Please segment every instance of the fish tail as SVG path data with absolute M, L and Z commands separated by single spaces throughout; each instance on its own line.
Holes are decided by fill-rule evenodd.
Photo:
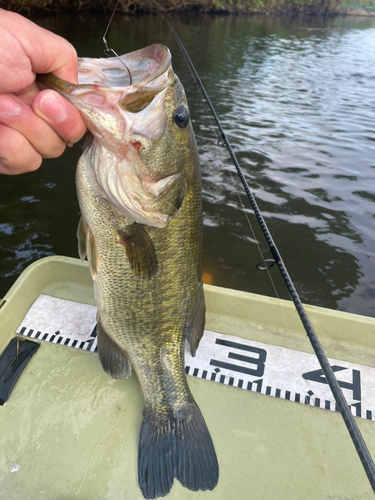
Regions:
M 171 417 L 167 417 L 145 411 L 140 432 L 138 466 L 138 479 L 143 495 L 146 499 L 152 499 L 166 495 L 171 490 L 175 476 L 185 488 L 195 491 L 202 490 L 212 490 L 218 482 L 219 468 L 215 451 L 212 440 L 201 412 L 194 402 L 189 402 Z

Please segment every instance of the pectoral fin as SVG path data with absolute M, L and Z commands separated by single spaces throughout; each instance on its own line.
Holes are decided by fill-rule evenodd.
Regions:
M 192 356 L 195 356 L 196 351 L 198 347 L 200 341 L 203 335 L 205 322 L 205 302 L 203 288 L 197 306 L 189 318 L 186 328 L 186 337 L 190 345 L 191 351 Z
M 131 364 L 126 354 L 107 334 L 101 324 L 99 316 L 98 318 L 96 329 L 97 335 L 98 355 L 103 368 L 108 374 L 117 379 L 128 378 L 131 374 Z
M 90 272 L 93 280 L 96 280 L 97 276 L 97 256 L 94 237 L 91 231 L 88 228 L 86 239 L 87 256 L 89 263 Z
M 144 228 L 136 223 L 130 227 L 128 231 L 119 231 L 120 243 L 124 246 L 127 257 L 134 274 L 150 278 L 156 274 L 158 267 L 158 262 L 155 249 L 152 240 Z
M 89 266 L 91 275 L 93 280 L 96 280 L 97 272 L 97 255 L 96 253 L 94 237 L 84 219 L 82 215 L 78 225 L 77 231 L 78 245 L 78 250 L 79 256 L 81 260 L 85 260 L 86 256 L 89 262 Z
M 78 252 L 79 256 L 82 261 L 85 260 L 87 254 L 86 245 L 86 238 L 88 227 L 83 218 L 83 216 L 81 216 L 78 226 L 77 230 L 78 246 Z

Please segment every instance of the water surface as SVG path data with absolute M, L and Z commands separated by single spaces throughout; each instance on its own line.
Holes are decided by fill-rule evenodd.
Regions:
M 325 21 L 319 18 L 291 19 L 259 17 L 192 15 L 184 14 L 169 16 L 186 47 L 213 102 L 252 190 L 302 299 L 308 303 L 373 316 L 375 312 L 375 230 L 374 226 L 375 210 L 375 18 L 338 18 Z M 275 291 L 266 273 L 257 270 L 256 265 L 261 259 L 260 251 L 269 258 L 268 250 L 225 149 L 217 143 L 217 130 L 172 36 L 159 18 L 153 15 L 126 17 L 116 15 L 108 35 L 109 44 L 119 53 L 125 53 L 155 42 L 165 43 L 172 51 L 174 67 L 186 89 L 202 162 L 204 227 L 203 269 L 217 285 L 274 296 Z M 24 268 L 36 259 L 53 254 L 77 256 L 75 233 L 79 212 L 74 183 L 75 164 L 83 148 L 81 144 L 69 150 L 58 160 L 45 160 L 39 171 L 21 176 L 0 178 L 0 296 L 4 294 Z M 34 19 L 37 23 L 67 38 L 82 56 L 97 57 L 103 55 L 102 37 L 109 15 L 84 15 L 66 17 L 59 15 Z M 276 268 L 271 272 L 279 297 L 289 297 Z

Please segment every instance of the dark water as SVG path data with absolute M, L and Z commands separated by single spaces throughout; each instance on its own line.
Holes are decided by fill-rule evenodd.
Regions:
M 294 20 L 259 17 L 184 15 L 170 17 L 189 53 L 214 104 L 251 187 L 302 299 L 308 303 L 373 316 L 375 312 L 375 55 L 375 18 L 337 18 L 326 21 L 316 18 Z M 244 209 L 237 193 L 242 191 L 225 149 L 217 144 L 217 131 L 174 40 L 163 23 L 152 14 L 133 18 L 115 16 L 108 38 L 111 46 L 120 54 L 158 41 L 170 47 L 174 58 L 174 67 L 186 88 L 202 162 L 203 177 L 204 243 L 203 262 L 204 272 L 213 276 L 213 284 L 274 296 L 274 292 L 267 274 L 256 269 L 256 265 L 261 259 L 257 244 L 267 256 L 267 247 L 245 197 L 241 193 Z M 74 170 L 83 145 L 77 145 L 60 159 L 46 161 L 38 172 L 15 177 L 0 177 L 0 296 L 4 294 L 24 268 L 36 259 L 53 254 L 77 256 L 75 233 L 79 211 L 75 195 Z M 97 57 L 103 54 L 102 38 L 108 15 L 64 17 L 59 15 L 35 19 L 37 23 L 67 38 L 76 48 L 79 55 Z M 279 295 L 287 299 L 287 293 L 276 268 L 270 270 Z M 255 238 L 250 228 L 245 211 L 255 232 Z

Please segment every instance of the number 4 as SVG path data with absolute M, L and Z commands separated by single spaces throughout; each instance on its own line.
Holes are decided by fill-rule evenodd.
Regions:
M 339 387 L 346 389 L 351 390 L 353 394 L 353 400 L 357 401 L 361 401 L 361 375 L 359 370 L 352 369 L 352 382 L 338 381 Z M 305 373 L 301 375 L 305 380 L 309 380 L 317 382 L 327 384 L 327 381 L 323 374 L 323 371 L 321 369 Z M 332 368 L 333 372 L 337 372 L 339 371 L 346 370 L 349 368 L 342 367 L 335 364 Z

